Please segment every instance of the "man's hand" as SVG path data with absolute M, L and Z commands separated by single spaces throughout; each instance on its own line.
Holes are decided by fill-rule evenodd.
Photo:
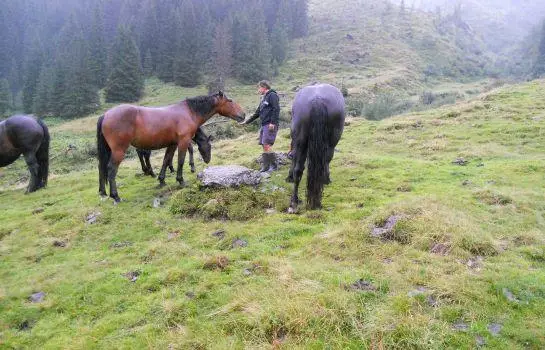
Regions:
M 274 131 L 276 126 L 273 124 L 269 124 L 268 127 L 269 131 Z

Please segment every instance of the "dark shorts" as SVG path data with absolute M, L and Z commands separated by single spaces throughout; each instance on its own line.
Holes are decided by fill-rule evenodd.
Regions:
M 260 131 L 259 140 L 259 145 L 273 145 L 275 141 L 278 130 L 278 126 L 275 126 L 274 130 L 270 131 L 268 125 L 266 125 L 261 127 Z

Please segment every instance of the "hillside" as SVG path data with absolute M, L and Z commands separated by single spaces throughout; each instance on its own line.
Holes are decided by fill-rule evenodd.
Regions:
M 340 2 L 329 0 L 325 1 L 310 1 L 311 28 L 309 36 L 293 43 L 290 58 L 285 66 L 281 68 L 280 80 L 291 82 L 291 86 L 301 85 L 314 80 L 329 81 L 339 84 L 344 83 L 351 93 L 372 96 L 378 93 L 393 90 L 405 95 L 424 90 L 445 81 L 482 78 L 487 71 L 487 64 L 494 60 L 494 55 L 486 50 L 483 41 L 472 32 L 468 32 L 448 23 L 440 25 L 433 15 L 419 10 L 406 8 L 403 14 L 397 6 L 388 6 L 382 1 L 370 1 L 349 0 Z
M 262 187 L 271 197 L 264 207 L 244 209 L 249 198 L 260 198 L 261 189 L 241 200 L 235 193 L 198 192 L 194 175 L 185 175 L 190 187 L 180 190 L 169 175 L 166 189 L 158 190 L 154 179 L 141 177 L 135 160 L 126 161 L 119 172 L 119 187 L 126 201 L 117 206 L 98 198 L 96 166 L 93 158 L 72 158 L 62 147 L 63 143 L 85 144 L 93 139 L 93 119 L 65 123 L 49 119 L 54 147 L 53 176 L 47 189 L 27 196 L 9 182 L 21 172 L 22 162 L 0 170 L 0 289 L 0 347 L 13 348 L 325 348 L 359 348 L 431 349 L 488 347 L 508 349 L 545 347 L 545 276 L 543 272 L 545 257 L 544 180 L 545 80 L 497 89 L 467 102 L 376 122 L 353 117 L 344 133 L 331 167 L 332 184 L 325 189 L 324 210 L 288 215 L 281 211 L 288 203 L 290 186 L 282 181 L 288 172 L 285 166 Z M 215 142 L 211 164 L 239 164 L 256 167 L 254 160 L 259 153 L 253 132 L 235 139 Z M 219 195 L 235 199 L 228 208 L 231 218 L 244 217 L 244 221 L 188 216 L 183 211 L 196 193 L 199 201 Z M 395 219 L 399 220 L 386 240 L 375 238 L 370 234 Z M 278 149 L 288 148 L 287 130 L 281 130 Z M 30 294 L 45 292 L 42 302 L 29 302 Z M 160 197 L 159 209 L 151 204 Z

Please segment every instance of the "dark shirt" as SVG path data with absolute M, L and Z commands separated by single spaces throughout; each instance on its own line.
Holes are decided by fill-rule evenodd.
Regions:
M 252 122 L 259 117 L 261 121 L 262 126 L 270 124 L 273 124 L 278 126 L 279 122 L 280 107 L 279 104 L 279 98 L 276 92 L 271 89 L 263 96 L 262 100 L 255 113 L 250 118 L 247 123 L 251 123 Z

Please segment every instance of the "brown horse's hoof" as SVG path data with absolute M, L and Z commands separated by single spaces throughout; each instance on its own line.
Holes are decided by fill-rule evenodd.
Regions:
M 162 188 L 166 186 L 166 183 L 163 181 L 161 181 L 158 185 L 157 187 L 160 188 Z

